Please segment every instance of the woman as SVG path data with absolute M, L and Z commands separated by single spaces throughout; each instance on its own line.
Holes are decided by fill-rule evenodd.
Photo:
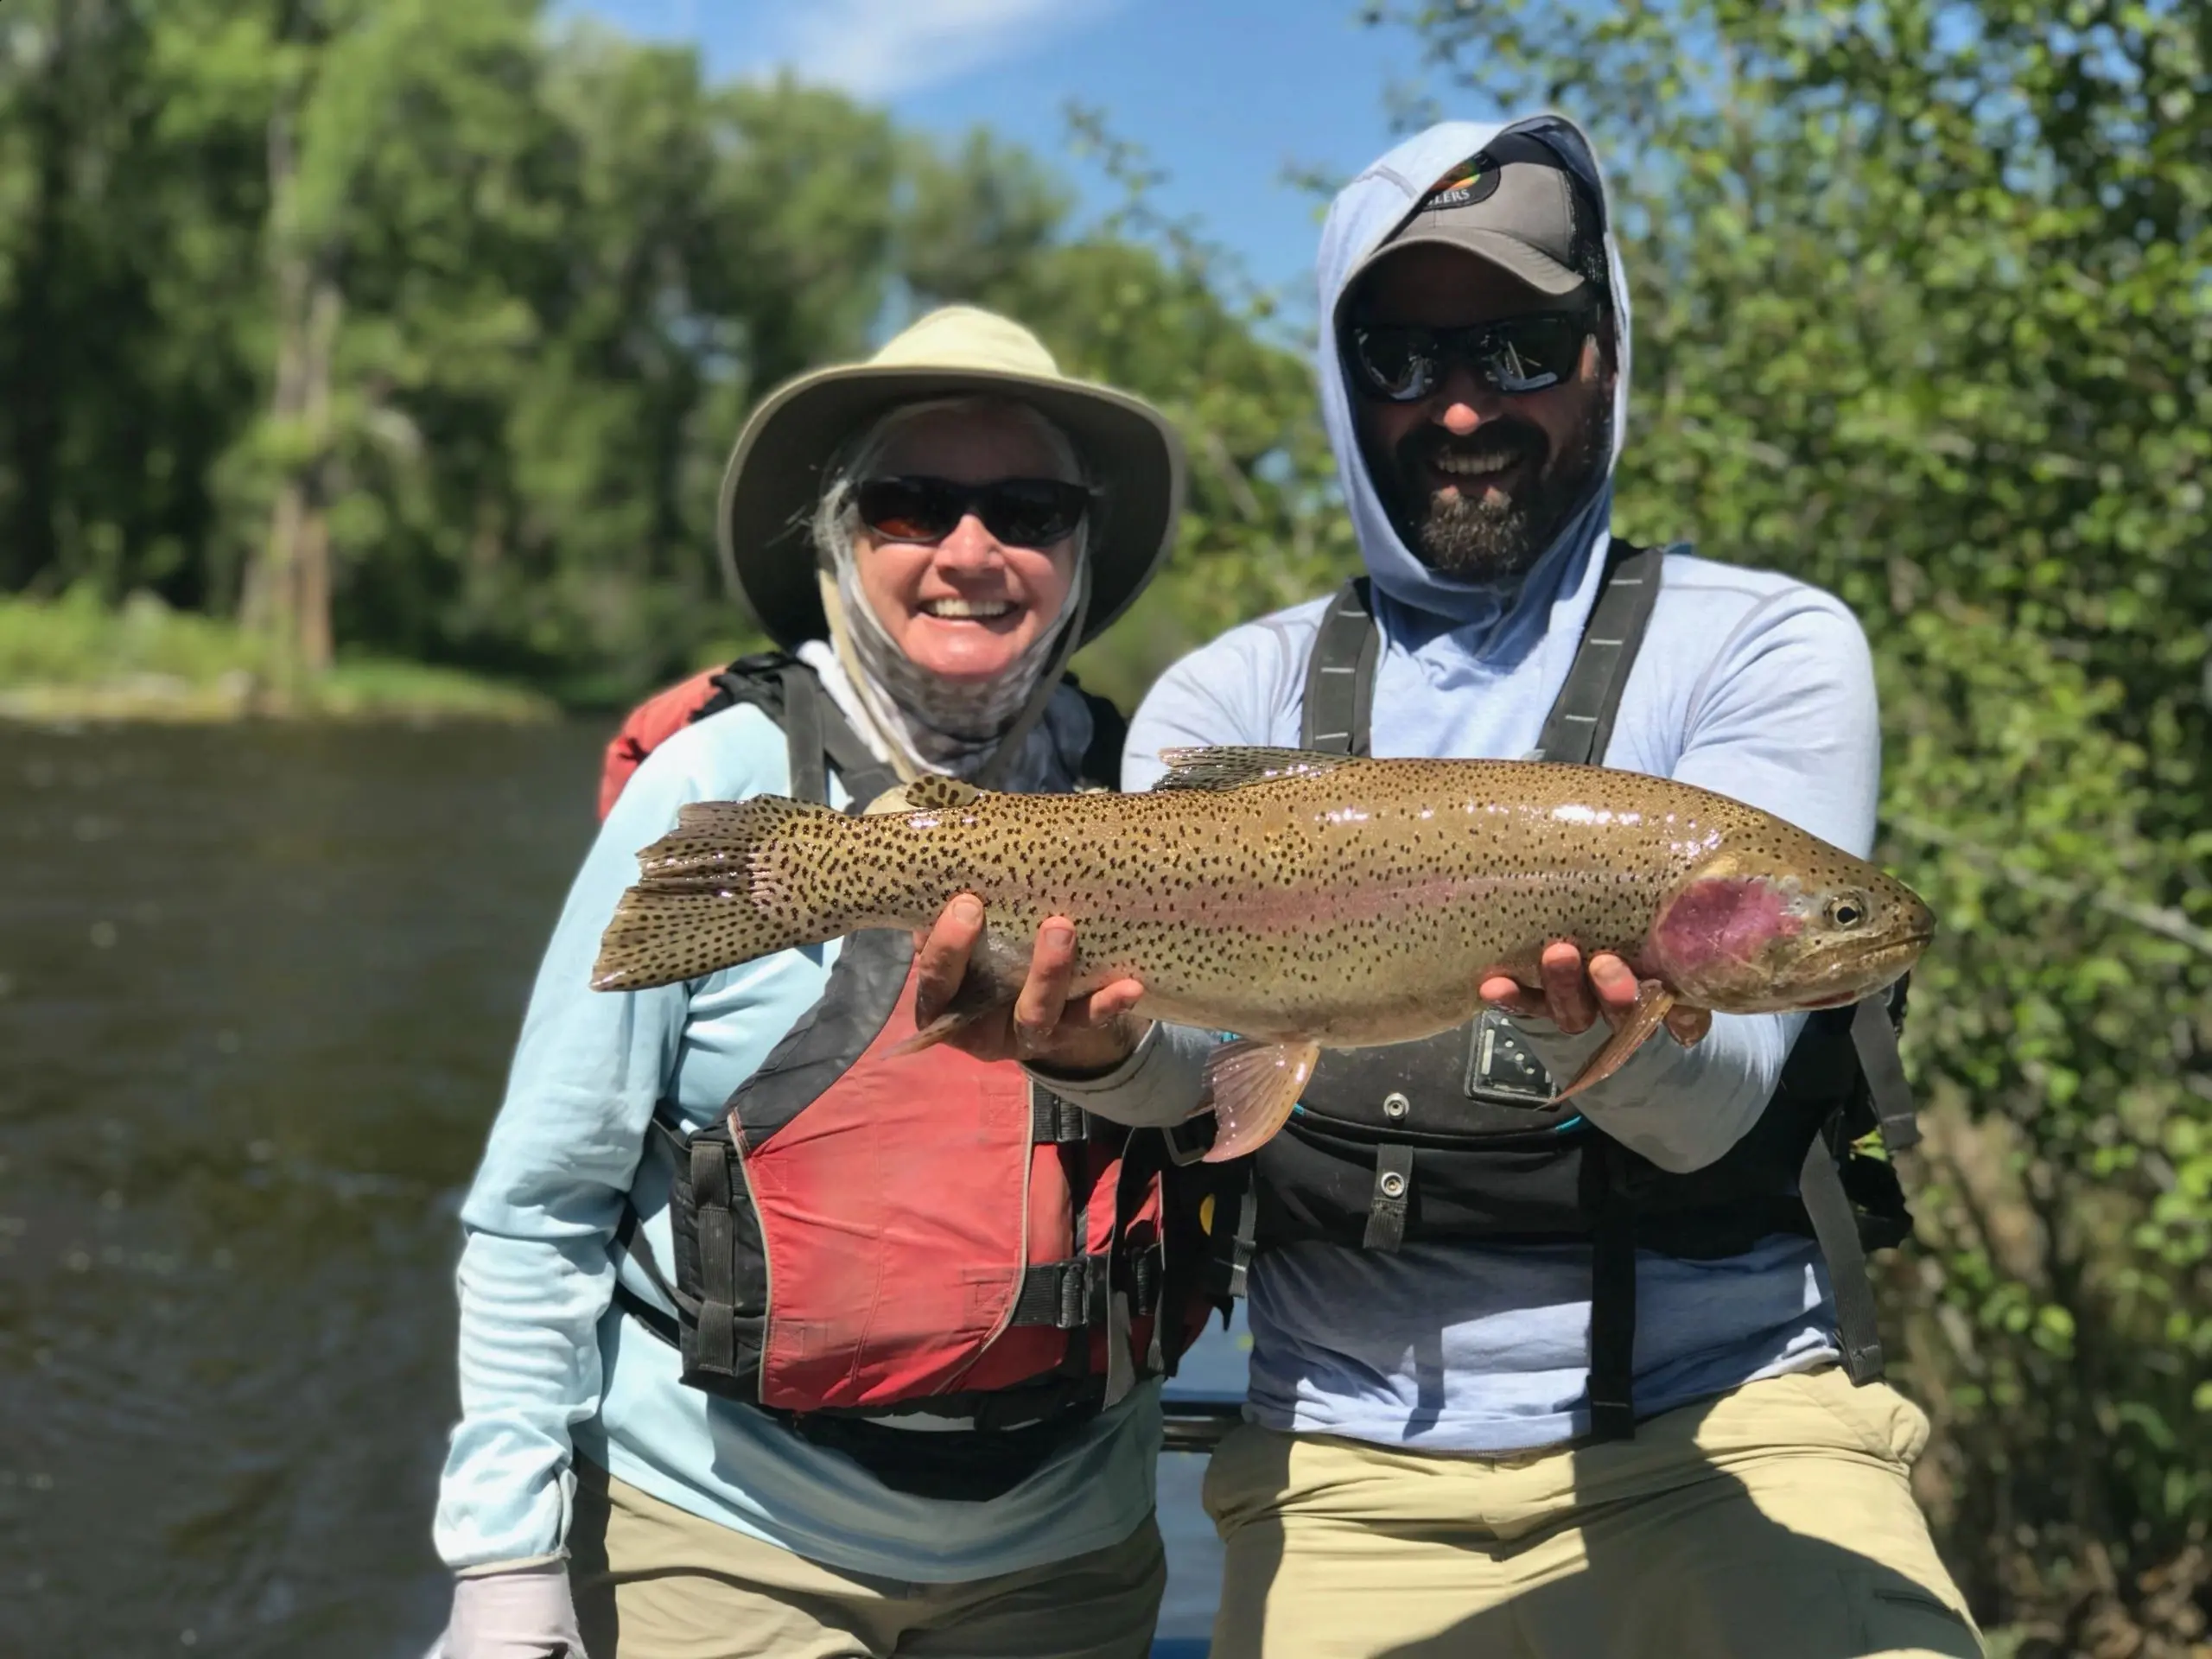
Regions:
M 1143 1655 L 1165 1576 L 1151 1510 L 1159 1372 L 1173 1363 L 1198 1302 L 1169 1271 L 1190 1211 L 1150 1141 L 1084 1119 L 1002 1058 L 889 1052 L 915 1026 L 912 942 L 874 932 L 650 992 L 606 995 L 586 988 L 597 939 L 644 847 L 672 828 L 684 802 L 779 792 L 856 810 L 904 779 L 944 772 L 1006 790 L 1110 786 L 1118 768 L 1118 718 L 1064 680 L 1068 657 L 1137 596 L 1166 549 L 1180 500 L 1182 456 L 1166 421 L 1141 401 L 1063 377 L 1034 337 L 1004 319 L 957 307 L 924 318 L 868 362 L 811 374 L 770 396 L 740 435 L 723 482 L 718 531 L 726 571 L 789 655 L 744 659 L 701 690 L 681 687 L 620 753 L 612 803 L 542 965 L 504 1103 L 463 1213 L 460 1421 L 442 1482 L 435 1539 L 458 1575 L 447 1659 L 588 1652 L 592 1659 L 725 1659 L 772 1655 Z M 1058 1065 L 1105 1064 L 1127 1042 L 1069 1025 L 1048 1054 Z

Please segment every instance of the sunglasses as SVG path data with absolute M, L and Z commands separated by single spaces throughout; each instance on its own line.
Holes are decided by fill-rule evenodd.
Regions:
M 999 543 L 1033 550 L 1050 547 L 1071 535 L 1092 508 L 1095 493 L 1085 485 L 1052 479 L 1014 478 L 971 484 L 928 475 L 874 479 L 858 485 L 855 498 L 861 522 L 879 538 L 899 543 L 928 543 L 941 540 L 971 512 Z
M 1484 324 L 1453 328 L 1382 324 L 1354 325 L 1349 332 L 1349 355 L 1363 387 L 1372 396 L 1397 404 L 1426 398 L 1444 380 L 1453 361 L 1464 364 L 1492 389 L 1509 395 L 1532 392 L 1559 384 L 1574 373 L 1594 320 L 1589 310 L 1521 315 Z

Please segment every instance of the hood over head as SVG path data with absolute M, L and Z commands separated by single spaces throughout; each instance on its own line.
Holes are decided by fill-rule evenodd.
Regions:
M 1398 605 L 1441 619 L 1452 628 L 1484 631 L 1548 599 L 1575 572 L 1607 529 L 1611 505 L 1611 474 L 1624 440 L 1630 382 L 1630 307 L 1603 179 L 1586 135 L 1563 116 L 1543 114 L 1505 124 L 1441 123 L 1406 141 L 1365 169 L 1336 196 L 1325 225 L 1317 265 L 1319 334 L 1317 361 L 1325 421 L 1345 498 L 1366 566 L 1378 588 Z M 1370 478 L 1355 423 L 1355 392 L 1348 381 L 1338 346 L 1339 312 L 1348 291 L 1377 248 L 1412 219 L 1423 200 L 1450 169 L 1510 134 L 1542 143 L 1580 180 L 1599 206 L 1617 346 L 1611 451 L 1604 476 L 1532 568 L 1510 585 L 1449 575 L 1425 565 L 1399 537 Z

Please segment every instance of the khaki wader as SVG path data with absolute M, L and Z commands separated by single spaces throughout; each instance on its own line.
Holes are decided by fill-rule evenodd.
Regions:
M 1166 1582 L 1160 1535 L 1150 1517 L 1122 1543 L 1044 1567 L 963 1583 L 912 1583 L 840 1572 L 673 1507 L 580 1460 L 570 1550 L 570 1580 L 588 1659 L 1146 1659 Z
M 1402 1452 L 1359 1442 L 1243 1427 L 1221 1445 L 1205 1478 L 1205 1503 L 1225 1542 L 1225 1581 L 1211 1659 L 1979 1659 L 1983 1650 L 1960 1593 L 1936 1554 L 1908 1478 L 1929 1429 L 1924 1414 L 1886 1385 L 1854 1389 L 1839 1370 L 1772 1378 L 1643 1422 L 1633 1440 L 1583 1445 L 1500 1459 Z

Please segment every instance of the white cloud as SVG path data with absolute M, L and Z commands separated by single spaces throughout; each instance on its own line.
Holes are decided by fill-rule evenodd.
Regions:
M 861 99 L 884 100 L 944 83 L 996 62 L 1021 56 L 1039 45 L 1111 10 L 1118 0 L 785 0 L 779 27 L 773 29 L 764 59 L 775 67 L 787 67 L 804 79 L 836 86 Z

